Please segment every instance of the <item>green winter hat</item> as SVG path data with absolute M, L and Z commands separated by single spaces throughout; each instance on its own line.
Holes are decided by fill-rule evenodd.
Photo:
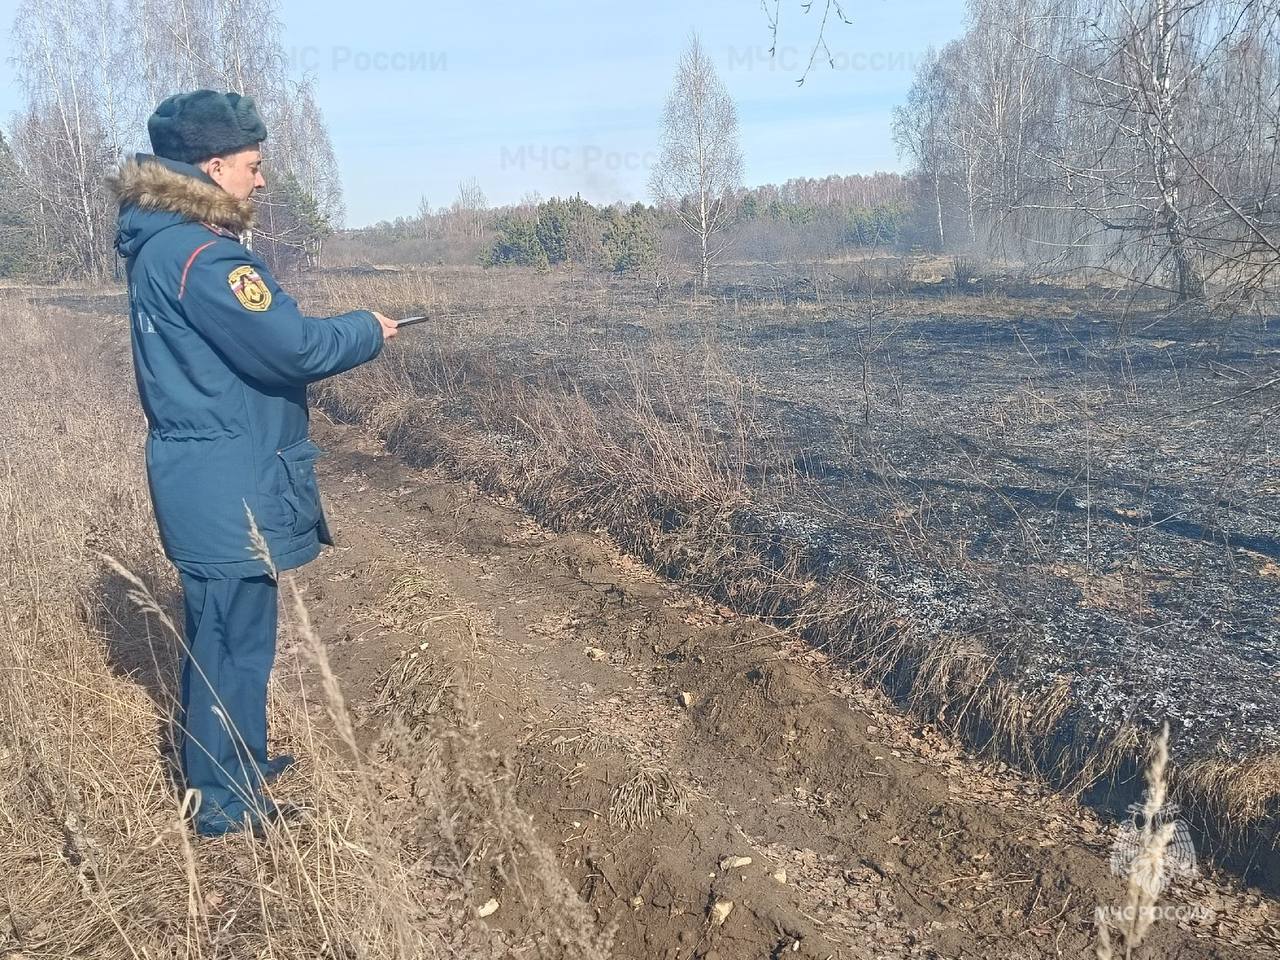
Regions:
M 148 120 L 148 129 L 154 155 L 185 163 L 193 163 L 253 146 L 267 138 L 267 131 L 252 98 L 232 92 L 222 93 L 211 90 L 199 90 L 194 92 L 170 96 L 162 102 Z

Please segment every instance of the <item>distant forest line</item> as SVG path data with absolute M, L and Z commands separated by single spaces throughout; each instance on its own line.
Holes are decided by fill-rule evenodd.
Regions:
M 415 216 L 403 216 L 362 228 L 340 231 L 330 243 L 330 259 L 338 264 L 457 264 L 516 265 L 549 268 L 561 265 L 617 272 L 650 272 L 683 261 L 682 247 L 687 240 L 676 210 L 643 203 L 596 205 L 575 196 L 569 198 L 526 196 L 520 203 L 489 209 L 478 182 L 463 183 L 455 202 L 434 211 L 424 200 Z M 912 178 L 896 173 L 791 179 L 780 185 L 769 184 L 734 192 L 727 258 L 774 261 L 795 257 L 820 258 L 858 248 L 906 249 L 930 243 L 928 211 L 914 199 L 919 190 Z
M 91 10 L 73 0 L 20 0 L 13 25 L 14 62 L 25 105 L 0 141 L 0 276 L 35 281 L 120 277 L 113 247 L 115 209 L 103 182 L 106 173 L 143 144 L 146 114 L 172 91 L 208 87 L 252 94 L 272 131 L 271 187 L 261 195 L 253 245 L 276 270 L 361 262 L 565 265 L 612 271 L 691 268 L 702 283 L 724 259 L 818 259 L 864 248 L 942 252 L 1018 265 L 1044 274 L 1085 268 L 1133 290 L 1158 291 L 1173 300 L 1265 311 L 1275 299 L 1280 238 L 1280 0 L 968 0 L 964 35 L 915 59 L 914 83 L 892 115 L 891 133 L 906 172 L 793 180 L 744 189 L 736 106 L 712 59 L 694 35 L 676 69 L 645 204 L 595 206 L 574 195 L 490 208 L 477 181 L 461 183 L 454 202 L 358 230 L 344 230 L 343 183 L 312 81 L 290 74 L 275 0 L 104 0 Z M 251 42 L 235 24 L 259 23 Z M 814 52 L 828 49 L 820 32 Z

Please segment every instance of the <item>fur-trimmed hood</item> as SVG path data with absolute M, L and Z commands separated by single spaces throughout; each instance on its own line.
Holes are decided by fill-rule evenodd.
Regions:
M 252 225 L 254 209 L 252 202 L 238 200 L 225 191 L 194 166 L 166 159 L 140 154 L 136 159 L 125 162 L 115 174 L 107 178 L 107 185 L 120 203 L 119 231 L 117 245 L 123 255 L 130 256 L 147 239 L 166 226 L 182 222 L 197 222 L 223 228 L 239 235 Z

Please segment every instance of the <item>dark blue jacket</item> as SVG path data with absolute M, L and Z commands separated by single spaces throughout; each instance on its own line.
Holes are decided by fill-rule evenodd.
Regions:
M 234 199 L 193 166 L 141 155 L 109 181 L 120 202 L 117 249 L 127 262 L 134 363 L 138 389 L 149 427 L 146 456 L 150 492 L 166 555 L 185 573 L 204 578 L 242 578 L 262 575 L 265 566 L 251 551 L 249 514 L 264 535 L 277 570 L 291 569 L 315 558 L 322 543 L 332 543 L 318 494 L 314 462 L 320 451 L 309 439 L 306 385 L 375 358 L 384 344 L 380 324 L 367 310 L 320 320 L 306 317 L 238 237 L 251 224 L 252 204 Z

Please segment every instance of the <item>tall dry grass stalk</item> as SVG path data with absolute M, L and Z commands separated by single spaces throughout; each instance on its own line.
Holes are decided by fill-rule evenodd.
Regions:
M 124 325 L 60 315 L 13 296 L 4 303 L 10 334 L 0 345 L 0 399 L 7 413 L 0 423 L 0 872 L 0 954 L 37 957 L 146 958 L 360 958 L 493 957 L 510 946 L 474 918 L 470 878 L 491 864 L 467 857 L 476 842 L 457 825 L 464 804 L 474 825 L 499 820 L 528 823 L 509 797 L 480 797 L 448 763 L 435 770 L 431 799 L 411 808 L 387 802 L 386 784 L 403 780 L 404 750 L 359 751 L 342 691 L 295 591 L 286 618 L 301 635 L 319 683 L 304 682 L 301 664 L 279 666 L 270 692 L 274 746 L 307 760 L 279 784 L 278 799 L 300 801 L 311 811 L 305 822 L 269 829 L 260 841 L 247 834 L 196 840 L 184 823 L 194 798 L 176 787 L 170 774 L 168 731 L 178 668 L 178 583 L 158 547 L 141 465 L 143 423 L 137 408 Z M 578 939 L 594 948 L 571 955 L 597 960 L 594 927 L 546 851 L 526 837 L 524 860 L 535 864 L 556 896 L 538 906 L 547 927 L 579 927 Z M 314 723 L 307 705 L 314 687 L 328 711 L 328 722 Z M 388 714 L 386 738 L 404 726 Z M 544 945 L 535 955 L 570 955 Z M 467 741 L 469 756 L 485 752 Z
M 1113 960 L 1118 948 L 1124 960 L 1130 960 L 1145 939 L 1156 916 L 1155 907 L 1166 884 L 1166 857 L 1178 825 L 1176 821 L 1165 822 L 1163 815 L 1168 795 L 1169 727 L 1167 721 L 1153 744 L 1145 776 L 1147 786 L 1133 853 L 1128 862 L 1125 905 L 1118 911 L 1108 911 L 1100 906 L 1095 913 L 1098 936 L 1096 953 L 1099 960 Z

